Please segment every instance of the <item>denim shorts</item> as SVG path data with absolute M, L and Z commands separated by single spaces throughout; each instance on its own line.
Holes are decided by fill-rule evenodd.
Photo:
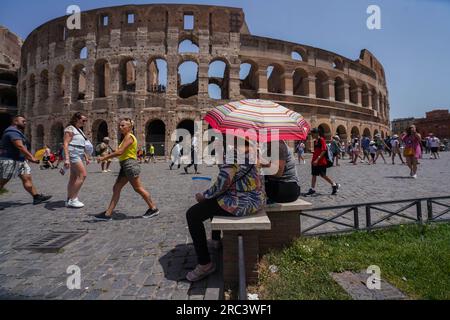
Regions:
M 70 163 L 73 164 L 80 162 L 84 162 L 83 161 L 85 158 L 85 152 L 84 147 L 79 147 L 69 146 L 69 151 Z

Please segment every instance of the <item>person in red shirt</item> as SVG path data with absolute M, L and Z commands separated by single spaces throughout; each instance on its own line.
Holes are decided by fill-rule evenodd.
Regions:
M 308 196 L 312 196 L 316 193 L 315 189 L 318 175 L 326 181 L 332 186 L 332 195 L 336 195 L 340 185 L 332 181 L 327 175 L 327 147 L 323 132 L 317 128 L 313 128 L 311 132 L 312 136 L 315 140 L 314 141 L 314 149 L 312 161 L 312 180 L 311 189 L 304 195 Z

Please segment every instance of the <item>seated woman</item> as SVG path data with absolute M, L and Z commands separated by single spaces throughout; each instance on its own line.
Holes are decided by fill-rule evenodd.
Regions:
M 263 188 L 263 184 L 256 165 L 248 163 L 249 161 L 242 161 L 246 164 L 238 164 L 237 157 L 232 162 L 218 165 L 220 172 L 214 185 L 202 194 L 197 194 L 196 199 L 198 203 L 188 210 L 186 215 L 189 229 L 198 259 L 198 266 L 191 272 L 187 274 L 186 278 L 188 281 L 195 282 L 200 280 L 215 272 L 216 268 L 210 257 L 207 244 L 207 238 L 203 222 L 217 216 L 244 216 L 254 214 L 263 208 L 265 204 L 265 196 Z M 247 160 L 249 152 L 249 144 L 246 142 L 244 150 Z M 220 232 L 213 232 L 213 240 L 220 240 Z M 224 150 L 228 150 L 225 146 Z
M 277 168 L 277 172 L 273 175 L 267 176 L 265 178 L 265 189 L 269 203 L 287 203 L 296 201 L 300 195 L 300 190 L 299 181 L 296 172 L 294 158 L 285 141 L 279 141 L 279 155 L 278 160 L 274 161 L 266 165 L 261 165 L 264 167 L 269 167 L 274 166 Z M 271 150 L 272 143 L 268 143 L 268 150 Z

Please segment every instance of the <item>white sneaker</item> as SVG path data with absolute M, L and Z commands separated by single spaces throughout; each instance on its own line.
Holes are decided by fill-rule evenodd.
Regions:
M 74 208 L 79 209 L 84 207 L 85 205 L 81 202 L 80 202 L 78 198 L 74 199 L 69 199 L 68 202 L 67 206 L 70 208 Z
M 417 179 L 417 174 L 415 174 L 413 175 L 412 176 L 413 179 Z

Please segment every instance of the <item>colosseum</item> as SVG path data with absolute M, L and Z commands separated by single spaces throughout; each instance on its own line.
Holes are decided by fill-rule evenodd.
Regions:
M 35 150 L 46 144 L 54 148 L 62 141 L 64 127 L 73 113 L 81 111 L 88 115 L 89 121 L 85 130 L 95 144 L 108 135 L 117 145 L 118 135 L 118 119 L 125 117 L 135 118 L 137 138 L 144 144 L 155 144 L 159 156 L 167 155 L 172 145 L 170 134 L 177 128 L 194 130 L 194 121 L 201 121 L 210 107 L 245 98 L 257 98 L 275 101 L 301 113 L 314 126 L 321 126 L 329 138 L 337 132 L 345 140 L 354 135 L 373 135 L 379 133 L 383 136 L 389 133 L 389 103 L 384 68 L 369 50 L 362 50 L 356 61 L 329 51 L 305 45 L 251 35 L 242 9 L 218 6 L 158 4 L 154 5 L 132 5 L 104 8 L 83 12 L 81 16 L 82 29 L 69 31 L 66 26 L 67 15 L 48 22 L 33 31 L 23 43 L 18 87 L 19 111 L 30 120 L 27 132 Z

